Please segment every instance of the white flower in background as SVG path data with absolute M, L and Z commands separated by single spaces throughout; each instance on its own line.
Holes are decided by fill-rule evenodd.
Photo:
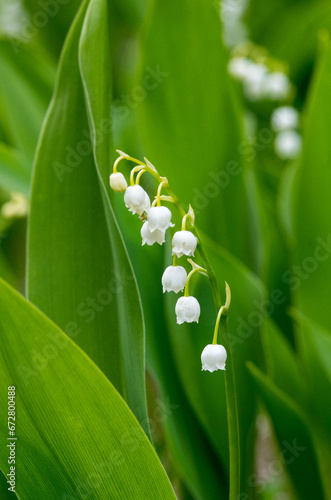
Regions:
M 263 91 L 266 98 L 273 100 L 281 100 L 285 99 L 289 96 L 291 89 L 291 85 L 288 77 L 283 73 L 279 72 L 275 72 L 267 75 L 264 80 L 263 85 Z
M 189 256 L 193 256 L 196 249 L 198 240 L 192 232 L 184 230 L 178 231 L 174 234 L 172 241 L 172 255 L 176 254 L 179 258 L 183 255 Z
M 187 273 L 184 267 L 180 266 L 168 266 L 165 270 L 163 274 L 162 279 L 163 293 L 168 292 L 174 291 L 176 293 L 183 291 L 186 283 L 187 277 Z
M 186 297 L 184 296 L 179 298 L 176 304 L 175 309 L 178 324 L 181 324 L 185 322 L 189 323 L 194 322 L 198 322 L 200 314 L 200 307 L 199 303 L 195 297 L 191 296 Z
M 175 226 L 171 222 L 172 213 L 168 208 L 163 206 L 157 207 L 151 207 L 147 214 L 147 219 L 149 223 L 149 228 L 152 232 L 158 229 L 159 230 L 164 231 L 170 227 Z
M 249 71 L 249 67 L 253 64 L 254 64 L 251 60 L 245 57 L 234 57 L 229 61 L 228 66 L 228 70 L 231 75 L 232 76 L 237 79 L 241 81 L 245 79 Z
M 253 62 L 248 66 L 248 70 L 245 78 L 243 82 L 243 89 L 245 94 L 248 99 L 253 101 L 263 99 L 265 90 L 265 80 L 267 77 L 268 72 L 268 68 L 262 64 Z
M 272 128 L 275 132 L 279 132 L 285 130 L 298 128 L 299 124 L 299 113 L 294 107 L 290 106 L 281 106 L 283 107 L 276 108 L 273 112 L 271 116 L 271 124 Z
M 137 213 L 141 216 L 143 212 L 147 212 L 150 208 L 150 199 L 148 195 L 143 188 L 139 185 L 135 185 L 133 186 L 129 186 L 126 190 L 124 194 L 124 201 L 126 206 L 133 214 Z
M 291 130 L 284 130 L 277 134 L 274 144 L 275 150 L 277 154 L 281 159 L 286 160 L 293 159 L 298 157 L 301 151 L 302 145 L 302 139 L 300 135 L 297 131 Z
M 127 188 L 127 183 L 125 178 L 123 174 L 119 172 L 115 173 L 112 173 L 109 178 L 110 187 L 115 191 L 119 193 L 124 192 Z
M 165 242 L 165 231 L 159 230 L 157 229 L 153 231 L 150 230 L 150 225 L 148 221 L 145 221 L 141 229 L 142 242 L 142 246 L 146 244 L 151 246 L 155 243 L 157 243 L 161 245 Z
M 225 363 L 227 358 L 227 354 L 225 349 L 222 345 L 216 344 L 208 344 L 203 350 L 201 355 L 202 369 L 203 371 L 207 371 L 212 372 L 216 370 L 225 370 Z
M 15 192 L 11 192 L 11 199 L 7 202 L 2 205 L 1 210 L 1 214 L 4 219 L 19 218 L 24 217 L 28 214 L 29 208 L 29 204 L 27 198 L 21 193 Z

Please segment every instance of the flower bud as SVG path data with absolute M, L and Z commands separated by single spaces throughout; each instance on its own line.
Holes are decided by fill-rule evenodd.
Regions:
M 171 223 L 171 219 L 172 213 L 168 208 L 163 206 L 157 207 L 151 207 L 147 214 L 147 218 L 149 225 L 150 231 L 159 230 L 164 231 L 170 227 L 175 225 Z
M 162 231 L 157 229 L 151 233 L 150 228 L 149 221 L 145 221 L 141 229 L 142 243 L 142 245 L 146 244 L 151 246 L 152 245 L 157 242 L 158 244 L 162 245 L 165 241 L 165 231 Z
M 184 296 L 179 298 L 176 304 L 175 309 L 178 324 L 181 324 L 185 322 L 189 323 L 194 322 L 198 322 L 200 314 L 200 307 L 199 303 L 196 298 L 191 296 L 187 297 Z
M 179 258 L 183 255 L 189 256 L 193 256 L 197 245 L 198 240 L 197 239 L 192 232 L 184 230 L 175 233 L 172 240 L 172 255 L 176 254 Z
M 133 214 L 137 213 L 140 217 L 143 212 L 147 212 L 150 208 L 150 200 L 148 195 L 143 188 L 139 185 L 132 185 L 134 186 L 129 186 L 126 190 L 124 194 L 124 201 L 126 206 Z
M 177 293 L 184 290 L 187 278 L 187 273 L 184 267 L 180 266 L 170 266 L 165 269 L 162 277 L 163 293 L 167 291 L 168 292 L 173 291 Z
M 208 344 L 203 350 L 201 356 L 202 370 L 212 372 L 216 370 L 225 370 L 225 363 L 227 358 L 227 354 L 225 349 L 222 345 L 214 344 Z
M 125 178 L 123 174 L 119 172 L 115 173 L 112 173 L 109 178 L 110 187 L 115 191 L 119 193 L 124 192 L 127 188 L 127 183 Z

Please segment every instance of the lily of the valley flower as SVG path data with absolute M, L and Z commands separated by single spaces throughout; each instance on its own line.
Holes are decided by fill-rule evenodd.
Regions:
M 175 226 L 171 222 L 171 218 L 172 214 L 170 210 L 166 207 L 163 206 L 151 207 L 147 214 L 147 219 L 149 223 L 150 232 L 151 231 L 159 230 L 164 231 L 170 227 Z
M 222 345 L 216 344 L 208 344 L 203 350 L 201 355 L 202 369 L 203 371 L 207 371 L 212 372 L 216 370 L 225 370 L 225 363 L 227 358 L 227 354 L 225 349 Z
M 127 183 L 125 178 L 123 174 L 119 172 L 115 172 L 117 173 L 112 173 L 109 178 L 110 187 L 115 191 L 119 193 L 124 192 L 127 188 Z
M 300 118 L 299 113 L 294 107 L 290 106 L 282 106 L 275 109 L 271 116 L 271 124 L 272 128 L 275 132 L 279 132 L 285 130 L 296 129 L 299 125 Z
M 184 230 L 178 231 L 174 234 L 172 241 L 172 255 L 176 254 L 179 258 L 184 255 L 189 256 L 193 256 L 196 249 L 198 240 L 194 234 L 189 231 Z
M 137 213 L 141 216 L 145 212 L 149 210 L 151 205 L 149 196 L 143 188 L 139 185 L 132 185 L 134 186 L 129 186 L 126 190 L 124 194 L 124 201 L 126 206 L 133 214 Z
M 165 242 L 165 231 L 162 231 L 157 229 L 153 231 L 150 230 L 150 223 L 147 221 L 145 221 L 141 229 L 142 243 L 142 245 L 146 244 L 151 246 L 155 243 L 157 243 L 161 245 Z
M 199 303 L 195 297 L 191 296 L 184 296 L 179 298 L 176 304 L 175 309 L 178 324 L 181 324 L 185 322 L 189 323 L 194 322 L 198 322 L 200 314 L 200 307 Z
M 299 156 L 302 148 L 302 139 L 300 135 L 297 131 L 293 130 L 285 130 L 278 133 L 275 139 L 274 145 L 276 153 L 280 158 L 284 160 L 293 159 Z
M 165 270 L 163 274 L 162 279 L 163 293 L 167 291 L 168 292 L 174 291 L 176 293 L 183 290 L 185 286 L 187 278 L 187 273 L 184 267 L 180 266 L 168 266 Z

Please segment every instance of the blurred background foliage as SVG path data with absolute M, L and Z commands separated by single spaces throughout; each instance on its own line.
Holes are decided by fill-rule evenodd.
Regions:
M 225 279 L 231 286 L 233 301 L 229 317 L 237 385 L 241 452 L 241 499 L 330 499 L 331 456 L 330 393 L 331 362 L 329 288 L 331 277 L 330 195 L 331 189 L 330 109 L 331 55 L 330 49 L 331 5 L 323 0 L 281 1 L 223 0 L 221 5 L 211 0 L 108 0 L 109 40 L 94 33 L 104 61 L 94 60 L 89 72 L 92 104 L 108 94 L 103 113 L 112 119 L 112 133 L 107 152 L 95 149 L 100 177 L 105 184 L 118 148 L 140 159 L 146 156 L 168 180 L 185 207 L 192 203 L 205 247 L 222 286 Z M 203 308 L 199 325 L 176 326 L 173 297 L 162 295 L 160 280 L 164 267 L 169 264 L 170 248 L 141 247 L 139 222 L 126 211 L 122 198 L 102 186 L 103 202 L 112 206 L 104 218 L 97 174 L 68 173 L 58 183 L 51 164 L 70 143 L 74 147 L 84 124 L 88 129 L 91 119 L 81 107 L 83 92 L 72 85 L 68 107 L 53 119 L 49 144 L 42 143 L 36 163 L 34 158 L 43 123 L 54 89 L 57 68 L 65 39 L 81 2 L 0 0 L 0 276 L 24 294 L 27 266 L 30 270 L 29 297 L 61 327 L 92 281 L 97 291 L 106 259 L 110 267 L 131 265 L 111 255 L 114 245 L 122 245 L 118 224 L 135 273 L 142 302 L 146 332 L 147 393 L 150 428 L 155 445 L 179 499 L 228 499 L 229 461 L 224 375 L 200 373 L 200 352 L 211 339 L 215 317 L 211 294 L 205 282 L 197 282 L 194 291 Z M 229 61 L 241 56 L 287 76 L 290 87 L 288 94 L 278 98 L 250 96 L 240 82 L 229 73 Z M 68 259 L 70 243 L 58 250 L 56 241 L 76 224 L 69 225 L 64 199 L 69 207 L 74 198 L 81 210 L 77 220 L 82 246 L 96 224 L 97 232 L 75 270 L 82 277 L 68 286 L 54 268 L 54 282 L 47 269 Z M 303 145 L 301 154 L 282 159 L 275 148 L 276 132 L 269 122 L 274 110 L 284 104 L 298 110 Z M 106 373 L 122 395 L 126 392 L 105 368 L 110 361 L 90 343 L 87 335 L 81 346 Z M 26 230 L 34 162 L 36 167 L 30 232 L 40 253 L 32 251 L 26 264 Z M 65 311 L 46 297 L 55 293 L 77 298 Z M 52 251 L 44 253 L 41 242 L 51 221 L 54 241 Z M 114 235 L 104 246 L 102 260 L 92 245 L 101 247 L 110 224 Z M 151 195 L 155 190 L 154 180 L 142 177 L 142 184 Z M 47 208 L 47 198 L 57 200 L 59 211 Z M 103 318 L 106 325 L 111 319 L 113 309 Z M 133 322 L 142 320 L 138 307 Z M 97 219 L 88 215 L 94 211 L 103 214 Z M 108 66 L 110 79 L 102 82 Z M 108 346 L 101 334 L 100 346 Z

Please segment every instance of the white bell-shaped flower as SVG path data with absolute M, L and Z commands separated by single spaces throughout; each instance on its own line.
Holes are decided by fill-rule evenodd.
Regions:
M 216 344 L 208 344 L 203 350 L 201 356 L 202 370 L 212 372 L 216 370 L 225 370 L 225 363 L 227 358 L 227 354 L 225 349 L 222 345 Z
M 183 291 L 186 283 L 187 277 L 187 273 L 184 267 L 180 266 L 170 266 L 165 269 L 162 278 L 163 293 L 167 291 L 168 292 L 174 291 L 176 293 Z
M 200 307 L 199 303 L 195 297 L 189 296 L 184 296 L 179 298 L 176 304 L 175 309 L 178 324 L 181 324 L 185 322 L 189 323 L 194 322 L 198 322 L 200 314 Z
M 151 231 L 159 230 L 164 231 L 170 227 L 175 226 L 171 222 L 172 213 L 168 208 L 163 206 L 157 207 L 151 207 L 147 214 L 147 219 L 149 223 L 149 227 Z
M 299 113 L 294 107 L 290 106 L 283 106 L 276 108 L 273 112 L 271 116 L 271 124 L 272 128 L 275 132 L 279 132 L 285 130 L 294 129 L 299 126 Z
M 235 78 L 239 80 L 244 80 L 247 76 L 253 63 L 251 60 L 245 57 L 234 57 L 229 61 L 228 68 L 229 73 Z
M 133 214 L 138 213 L 136 214 L 142 215 L 143 212 L 147 212 L 150 208 L 151 204 L 150 203 L 150 199 L 148 195 L 144 189 L 139 185 L 132 185 L 134 186 L 129 186 L 126 190 L 124 194 L 124 201 L 126 206 Z
M 127 188 L 127 183 L 125 178 L 123 174 L 119 172 L 111 174 L 109 179 L 110 187 L 115 191 L 121 193 L 119 192 L 124 192 Z
M 277 154 L 280 158 L 284 160 L 288 160 L 293 159 L 298 157 L 301 151 L 302 147 L 302 139 L 300 135 L 297 131 L 293 130 L 284 130 L 277 134 L 274 144 L 275 150 Z
M 291 89 L 291 85 L 288 77 L 283 73 L 279 72 L 275 72 L 267 75 L 264 81 L 264 93 L 266 98 L 273 100 L 281 100 L 285 99 L 289 96 Z
M 162 231 L 157 229 L 153 231 L 150 230 L 150 225 L 148 221 L 145 221 L 141 229 L 142 243 L 142 245 L 146 244 L 151 246 L 155 243 L 157 243 L 161 245 L 165 242 L 165 231 Z
M 172 255 L 176 254 L 179 258 L 183 255 L 189 256 L 193 256 L 196 249 L 198 240 L 194 234 L 189 231 L 184 230 L 178 231 L 174 234 L 172 241 Z

